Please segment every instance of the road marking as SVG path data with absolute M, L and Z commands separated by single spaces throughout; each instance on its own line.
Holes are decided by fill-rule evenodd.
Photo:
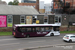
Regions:
M 13 39 L 0 39 L 0 41 L 4 41 L 11 40 L 17 40 L 19 39 L 15 39 L 11 38 Z
M 35 43 L 42 42 L 46 42 L 46 40 L 42 40 L 40 41 L 31 41 L 28 43 Z
M 41 48 L 47 48 L 59 46 L 64 46 L 75 45 L 75 43 L 69 43 L 65 44 L 61 44 L 49 45 L 41 46 L 31 47 L 20 49 L 17 50 L 29 50 L 32 49 L 30 50 Z
M 9 43 L 7 44 L 0 44 L 0 46 L 5 46 L 10 45 L 21 44 L 19 43 Z

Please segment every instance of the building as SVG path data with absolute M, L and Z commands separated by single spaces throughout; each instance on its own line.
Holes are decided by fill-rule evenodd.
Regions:
M 75 0 L 53 0 L 53 8 L 55 13 L 66 13 L 71 14 L 75 14 Z
M 5 5 L 0 5 L 0 31 L 12 31 L 12 26 L 15 24 L 55 24 L 56 23 L 55 20 L 55 14 L 47 14 L 47 16 L 44 15 L 46 14 L 39 14 L 38 12 L 34 7 L 30 6 L 19 6 Z M 57 17 L 58 17 L 58 16 L 57 15 Z M 39 22 L 38 23 L 38 21 L 39 21 Z M 57 23 L 58 23 L 58 22 L 57 21 Z
M 62 21 L 61 25 L 62 25 L 60 29 L 61 31 L 65 31 L 69 30 L 72 31 L 70 30 L 75 30 L 75 19 L 74 21 L 75 17 L 75 14 L 74 16 L 75 12 L 75 0 L 53 0 L 53 12 L 57 14 L 62 14 Z
M 4 1 L 2 1 L 0 0 L 0 5 L 6 5 L 8 4 Z
M 41 13 L 45 13 L 44 5 L 44 1 L 40 1 L 39 4 L 39 12 Z
M 52 4 L 48 3 L 50 4 L 45 4 L 44 9 L 45 7 L 45 13 L 51 13 L 52 11 Z
M 0 5 L 0 31 L 4 31 L 3 30 L 7 31 L 11 31 L 13 29 L 11 29 L 14 24 L 31 24 L 32 22 L 32 16 L 40 13 L 37 12 L 37 10 L 34 10 L 36 9 L 31 6 L 27 7 L 29 6 L 19 6 L 5 5 Z
M 17 5 L 26 6 L 33 6 L 38 12 L 39 10 L 39 0 L 22 0 L 20 1 L 22 2 Z

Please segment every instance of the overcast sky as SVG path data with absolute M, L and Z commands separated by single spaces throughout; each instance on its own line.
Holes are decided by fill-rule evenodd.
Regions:
M 51 3 L 52 0 L 41 0 L 39 1 L 44 1 L 44 3 Z M 11 1 L 14 1 L 12 0 L 3 0 L 1 1 L 6 1 L 7 3 Z M 21 2 L 21 0 L 18 1 Z

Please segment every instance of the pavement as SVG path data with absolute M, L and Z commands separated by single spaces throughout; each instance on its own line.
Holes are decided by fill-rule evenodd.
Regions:
M 63 49 L 74 49 L 75 45 L 75 43 L 68 43 L 66 44 L 61 44 L 53 45 L 49 45 L 43 46 L 33 47 L 22 49 L 20 50 L 45 50 L 54 49 L 52 50 L 56 49 L 54 50 L 58 49 L 56 50 L 60 49 L 58 50 Z
M 33 49 L 31 50 L 75 50 L 75 45 L 71 45 L 73 46 L 58 46 L 45 48 Z

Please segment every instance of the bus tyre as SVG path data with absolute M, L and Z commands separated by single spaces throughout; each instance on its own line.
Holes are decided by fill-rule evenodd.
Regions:
M 26 38 L 29 38 L 31 36 L 27 35 L 26 34 Z
M 50 36 L 54 36 L 53 32 L 52 34 L 51 32 Z
M 69 42 L 70 43 L 73 41 L 70 39 Z

